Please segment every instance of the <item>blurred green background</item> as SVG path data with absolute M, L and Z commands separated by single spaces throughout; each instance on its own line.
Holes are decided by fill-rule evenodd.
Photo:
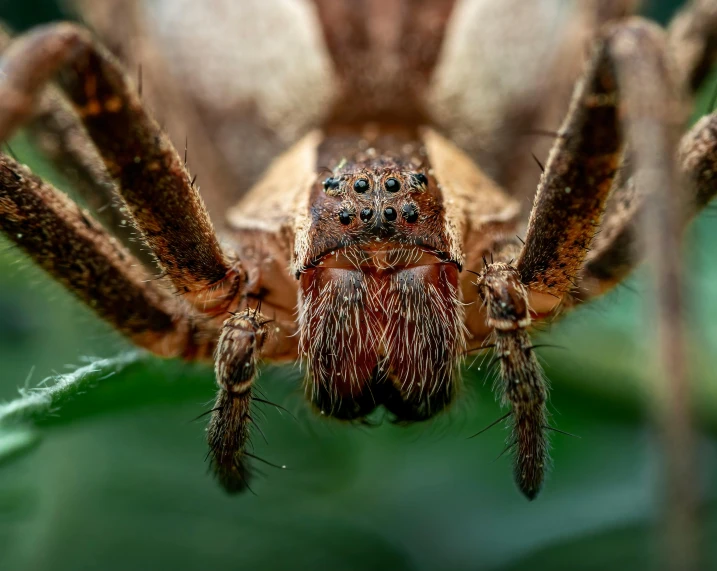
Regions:
M 351 426 L 315 419 L 303 401 L 296 367 L 266 369 L 260 380 L 262 390 L 296 417 L 267 407 L 261 424 L 266 440 L 255 434 L 256 454 L 291 468 L 285 472 L 262 466 L 266 474 L 252 485 L 256 495 L 225 497 L 206 470 L 203 422 L 191 420 L 209 408 L 214 393 L 212 372 L 207 368 L 146 359 L 84 393 L 38 427 L 42 439 L 32 451 L 0 466 L 0 570 L 169 569 L 503 570 L 648 569 L 659 568 L 663 487 L 659 442 L 651 420 L 651 381 L 644 368 L 651 354 L 644 271 L 597 303 L 578 310 L 544 334 L 545 341 L 567 348 L 541 352 L 552 387 L 551 408 L 556 426 L 582 438 L 552 435 L 553 470 L 539 499 L 529 504 L 514 488 L 509 457 L 494 460 L 504 448 L 505 432 L 496 428 L 471 441 L 466 438 L 502 414 L 477 364 L 467 375 L 467 393 L 449 414 L 429 424 L 405 428 L 385 422 L 375 427 Z M 66 372 L 94 357 L 115 355 L 129 348 L 119 337 L 4 242 L 0 243 L 0 401 L 17 397 L 18 388 L 35 386 L 48 375 Z M 695 386 L 695 412 L 699 428 L 698 453 L 705 569 L 717 569 L 717 356 L 717 266 L 714 254 L 717 226 L 708 209 L 691 228 L 685 258 L 689 270 L 690 344 Z M 0 0 L 0 16 L 19 29 L 62 15 L 53 1 Z M 12 145 L 15 153 L 62 187 L 20 136 Z M 647 11 L 664 22 L 681 1 L 660 1 L 647 6 Z

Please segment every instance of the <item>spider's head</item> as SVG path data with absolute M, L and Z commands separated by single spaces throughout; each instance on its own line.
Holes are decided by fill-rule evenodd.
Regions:
M 320 188 L 313 196 L 311 211 L 312 233 L 305 267 L 318 267 L 355 268 L 387 270 L 391 268 L 455 261 L 450 259 L 448 240 L 443 230 L 444 222 L 442 198 L 437 184 L 426 168 L 403 158 L 382 156 L 378 158 L 368 157 L 352 162 L 345 162 L 317 184 Z

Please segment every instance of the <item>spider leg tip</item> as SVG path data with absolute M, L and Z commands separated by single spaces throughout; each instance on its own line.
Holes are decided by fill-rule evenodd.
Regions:
M 520 490 L 527 499 L 532 502 L 536 499 L 540 492 L 541 488 L 540 486 L 520 486 Z

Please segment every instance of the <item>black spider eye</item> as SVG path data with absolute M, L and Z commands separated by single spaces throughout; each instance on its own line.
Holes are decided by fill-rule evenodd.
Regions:
M 354 184 L 354 190 L 359 193 L 363 193 L 367 191 L 369 187 L 369 183 L 367 179 L 363 178 L 356 180 Z
M 342 224 L 346 225 L 350 224 L 353 217 L 351 213 L 347 210 L 343 209 L 345 210 L 340 211 L 339 215 L 339 219 Z
M 391 207 L 387 207 L 383 212 L 384 216 L 387 221 L 394 221 L 397 217 L 397 213 L 395 209 Z
M 397 192 L 400 188 L 400 182 L 395 178 L 390 178 L 385 181 L 385 187 L 388 192 Z
M 425 186 L 428 184 L 428 180 L 424 173 L 418 173 L 414 175 L 415 180 L 421 185 Z
M 370 208 L 365 208 L 360 212 L 360 217 L 363 222 L 367 222 L 372 218 L 373 214 L 373 210 Z
M 418 219 L 418 212 L 417 207 L 411 204 L 408 204 L 403 206 L 402 210 L 402 214 L 405 220 L 409 223 L 415 223 Z
M 324 180 L 323 185 L 325 191 L 338 189 L 340 185 L 340 178 L 330 177 Z

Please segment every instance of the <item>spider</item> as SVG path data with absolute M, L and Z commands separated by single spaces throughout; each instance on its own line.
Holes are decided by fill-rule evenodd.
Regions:
M 239 132 L 241 154 L 231 155 L 236 132 L 227 134 L 218 105 L 176 89 L 143 96 L 143 85 L 173 85 L 159 52 L 146 47 L 144 79 L 133 83 L 116 56 L 83 27 L 67 23 L 44 25 L 15 38 L 5 37 L 0 84 L 0 140 L 5 141 L 21 126 L 27 126 L 60 169 L 72 176 L 92 211 L 83 209 L 7 154 L 0 154 L 0 230 L 35 262 L 136 345 L 161 356 L 214 362 L 218 392 L 207 431 L 212 467 L 227 492 L 246 490 L 253 456 L 248 452 L 254 382 L 260 361 L 304 361 L 306 398 L 324 415 L 344 420 L 361 419 L 382 406 L 399 422 L 424 422 L 447 408 L 461 391 L 459 364 L 467 353 L 492 348 L 499 371 L 496 390 L 507 411 L 516 485 L 531 500 L 540 492 L 548 460 L 547 386 L 531 342 L 531 328 L 601 294 L 618 284 L 643 257 L 640 224 L 659 189 L 683 189 L 683 225 L 713 197 L 717 168 L 717 115 L 706 116 L 676 143 L 691 98 L 710 67 L 717 30 L 717 0 L 694 1 L 667 30 L 630 14 L 634 1 L 582 3 L 573 22 L 593 44 L 539 181 L 532 208 L 526 211 L 520 139 L 510 136 L 551 116 L 546 104 L 517 106 L 500 125 L 502 152 L 486 150 L 479 124 L 460 96 L 472 72 L 471 32 L 480 29 L 480 3 L 427 0 L 419 2 L 279 1 L 235 4 L 255 17 L 261 6 L 281 25 L 284 64 L 273 67 L 294 81 L 286 91 L 271 91 L 279 110 L 269 115 L 260 97 L 236 108 L 226 121 Z M 197 153 L 207 169 L 205 200 L 170 138 L 151 116 L 142 97 L 171 102 L 165 109 L 201 141 Z M 87 14 L 109 36 L 142 37 L 138 3 L 104 3 Z M 567 40 L 555 72 L 552 97 L 564 106 L 563 87 L 583 60 Z M 239 203 L 225 209 L 221 196 L 229 180 L 247 189 Z M 153 260 L 117 226 L 125 213 Z M 271 121 L 286 126 L 282 137 L 259 136 Z M 214 74 L 221 98 L 232 94 L 226 79 Z M 259 82 L 275 81 L 271 71 L 259 65 Z M 243 26 L 271 32 L 271 19 Z M 306 108 L 299 119 L 285 112 L 298 102 Z M 116 208 L 100 208 L 112 199 Z

